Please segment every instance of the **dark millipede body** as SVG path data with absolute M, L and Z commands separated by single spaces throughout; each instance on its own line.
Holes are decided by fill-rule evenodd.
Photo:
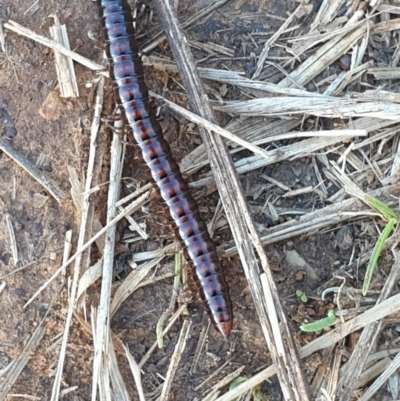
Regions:
M 116 101 L 121 110 L 128 132 L 132 133 L 142 151 L 143 157 L 151 172 L 176 224 L 181 238 L 186 245 L 185 254 L 186 258 L 191 260 L 200 294 L 218 330 L 226 337 L 230 334 L 232 326 L 232 314 L 231 305 L 221 266 L 217 256 L 215 246 L 208 233 L 207 228 L 198 211 L 198 206 L 188 190 L 188 186 L 181 174 L 177 163 L 173 160 L 169 146 L 163 137 L 161 127 L 155 116 L 148 97 L 148 90 L 144 80 L 142 63 L 138 55 L 138 46 L 134 35 L 133 22 L 130 7 L 125 0 L 97 0 L 100 6 L 103 27 L 106 44 L 106 51 L 110 68 L 110 77 L 112 81 Z

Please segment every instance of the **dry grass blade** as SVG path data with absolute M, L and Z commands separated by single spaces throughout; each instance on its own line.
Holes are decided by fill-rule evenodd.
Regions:
M 259 319 L 263 327 L 268 327 L 268 331 L 264 331 L 264 335 L 269 343 L 272 357 L 277 366 L 279 379 L 284 396 L 287 400 L 309 400 L 308 387 L 303 377 L 294 343 L 280 302 L 278 293 L 270 271 L 267 259 L 256 230 L 231 159 L 224 143 L 220 137 L 211 135 L 206 130 L 200 129 L 201 135 L 207 151 L 227 218 L 230 224 L 237 246 Z M 191 108 L 195 113 L 212 122 L 215 120 L 206 94 L 197 72 L 195 63 L 186 39 L 179 25 L 175 9 L 166 1 L 164 2 L 156 2 L 156 8 L 161 20 L 188 96 L 188 100 Z M 259 260 L 262 268 L 267 275 L 274 301 L 280 321 L 286 356 L 289 363 L 284 364 L 277 354 L 267 311 L 262 301 L 263 298 L 257 260 Z
M 17 243 L 16 240 L 14 230 L 11 219 L 11 216 L 7 213 L 5 216 L 7 228 L 9 234 L 9 238 L 12 256 L 14 265 L 17 265 L 19 260 Z
M 129 205 L 120 213 L 109 223 L 104 227 L 81 247 L 77 251 L 72 257 L 64 263 L 62 265 L 52 276 L 47 282 L 43 284 L 27 302 L 24 306 L 24 309 L 46 288 L 57 278 L 60 273 L 74 261 L 75 261 L 78 256 L 87 249 L 99 238 L 106 233 L 108 227 L 114 225 L 128 214 L 132 213 L 143 205 L 148 202 L 151 197 L 149 193 L 145 193 L 136 200 Z
M 204 348 L 205 344 L 211 324 L 211 320 L 207 317 L 206 318 L 206 324 L 203 324 L 203 325 L 196 348 L 194 355 L 194 356 L 190 370 L 189 374 L 193 374 L 196 370 L 198 362 Z
M 259 156 L 251 156 L 240 160 L 234 164 L 236 170 L 238 174 L 242 174 L 279 162 L 286 160 L 294 160 L 305 155 L 313 154 L 319 150 L 333 145 L 343 141 L 344 142 L 348 141 L 351 137 L 342 137 L 318 137 L 305 140 L 289 145 L 283 146 L 278 149 L 267 151 L 268 158 L 262 158 Z M 204 186 L 208 186 L 214 184 L 214 178 L 211 176 L 210 176 L 191 183 L 190 186 L 194 188 L 200 188 Z M 211 193 L 209 189 L 207 193 Z M 216 190 L 213 187 L 212 190 Z
M 173 380 L 184 351 L 185 350 L 187 341 L 190 333 L 192 322 L 191 320 L 185 320 L 182 326 L 179 338 L 177 343 L 173 354 L 171 358 L 166 377 L 162 390 L 160 398 L 160 401 L 165 401 L 169 398 L 169 394 L 171 389 Z
M 115 294 L 111 303 L 110 310 L 110 317 L 114 315 L 115 313 L 126 299 L 134 292 L 142 281 L 148 274 L 152 268 L 158 265 L 164 257 L 164 255 L 144 264 L 138 269 L 131 272 L 128 276 L 118 288 Z
M 102 277 L 100 300 L 98 308 L 98 313 L 96 321 L 96 342 L 94 342 L 93 376 L 92 387 L 92 400 L 96 401 L 97 386 L 102 379 L 100 375 L 101 371 L 101 366 L 106 362 L 106 358 L 103 359 L 103 353 L 107 358 L 110 333 L 110 306 L 111 290 L 113 275 L 114 255 L 116 226 L 114 225 L 109 227 L 106 233 L 106 239 L 104 251 Z M 118 131 L 113 133 L 113 139 L 111 147 L 111 160 L 109 184 L 107 203 L 107 223 L 115 218 L 117 212 L 116 203 L 119 197 L 122 169 L 125 151 Z M 117 120 L 115 124 L 120 129 L 122 125 L 122 122 Z
M 97 71 L 102 71 L 105 69 L 102 65 L 95 63 L 88 59 L 64 47 L 63 45 L 38 34 L 27 28 L 22 26 L 16 22 L 11 20 L 7 20 L 9 21 L 4 24 L 4 28 L 14 32 L 27 38 L 43 45 L 56 51 L 65 56 L 69 57 L 73 60 L 83 65 L 92 70 Z M 104 72 L 103 71 L 102 75 L 108 76 L 108 73 Z
M 90 228 L 94 210 L 93 206 L 89 201 L 90 191 L 93 179 L 93 172 L 96 154 L 96 142 L 99 126 L 96 118 L 92 125 L 90 143 L 89 156 L 86 181 L 85 184 L 85 194 L 83 200 L 83 206 L 81 212 L 81 218 L 78 242 L 78 248 L 82 247 L 85 242 L 86 237 L 91 235 Z M 63 333 L 63 340 L 58 361 L 56 376 L 52 390 L 51 401 L 55 401 L 59 399 L 60 394 L 61 382 L 70 327 L 72 323 L 73 312 L 75 307 L 76 298 L 80 273 L 81 265 L 84 255 L 82 251 L 75 259 L 75 263 L 73 277 L 69 299 L 68 310 Z M 104 78 L 101 78 L 98 88 L 96 99 L 96 111 L 100 116 L 101 114 L 103 100 Z M 87 254 L 84 263 L 89 264 L 89 254 Z M 62 265 L 66 265 L 65 260 Z
M 281 87 L 277 84 L 261 81 L 253 80 L 243 76 L 241 72 L 221 70 L 210 68 L 203 68 L 199 67 L 198 71 L 201 78 L 228 84 L 248 89 L 252 91 L 265 91 L 270 93 L 290 96 L 315 97 L 323 97 L 326 95 L 315 93 L 311 93 L 302 89 Z M 149 66 L 153 67 L 163 72 L 167 71 L 173 73 L 177 73 L 178 71 L 177 67 L 169 60 L 160 59 L 154 56 L 143 56 L 143 64 Z
M 320 98 L 304 97 L 306 98 L 294 97 L 289 97 L 269 98 L 258 98 L 246 101 L 231 102 L 223 106 L 215 106 L 213 109 L 229 113 L 236 113 L 245 116 L 270 116 L 300 114 L 308 114 L 328 118 L 372 117 L 397 121 L 400 114 L 400 106 L 396 104 L 379 102 L 364 102 L 356 103 L 353 99 L 331 98 L 333 97 Z
M 397 370 L 400 366 L 400 354 L 399 352 L 394 359 L 388 367 L 379 377 L 366 391 L 359 399 L 359 401 L 366 401 L 370 400 L 373 396 Z
M 21 373 L 25 367 L 29 359 L 33 356 L 33 352 L 39 344 L 43 337 L 46 331 L 46 327 L 44 324 L 44 320 L 42 320 L 31 337 L 21 353 L 13 363 L 10 369 L 1 384 L 0 391 L 0 401 L 5 401 L 11 388 L 18 378 Z
M 1 282 L 0 285 L 0 295 L 6 287 L 6 282 Z M 0 376 L 1 378 L 1 374 Z
M 64 56 L 55 50 L 54 55 L 57 74 L 61 97 L 67 98 L 71 97 L 75 98 L 80 96 L 75 74 L 74 66 L 71 58 Z M 50 34 L 53 39 L 70 51 L 70 48 L 66 25 L 60 25 L 59 21 L 56 15 L 52 15 L 54 21 L 54 25 L 50 27 Z
M 296 85 L 304 86 L 325 69 L 332 63 L 342 56 L 352 45 L 365 35 L 367 29 L 371 29 L 372 23 L 369 21 L 365 21 L 362 25 L 356 28 L 355 30 L 344 37 L 341 35 L 332 39 L 321 47 L 295 70 L 286 78 L 279 83 L 279 86 L 286 87 L 292 87 Z
M 11 145 L 1 138 L 0 139 L 0 149 L 17 163 L 21 167 L 37 181 L 47 191 L 60 203 L 63 198 L 67 195 L 50 179 L 45 176 L 39 169 L 29 161 L 22 155 L 15 150 Z
M 68 321 L 68 315 L 67 315 L 63 335 L 61 339 L 61 344 L 58 361 L 56 373 L 54 380 L 52 392 L 51 399 L 55 400 L 59 399 L 61 386 L 62 378 L 63 368 L 68 340 L 68 330 L 65 329 L 70 324 L 72 317 L 70 317 Z M 66 237 L 64 245 L 63 260 L 62 258 L 63 264 L 70 257 L 71 248 L 72 230 L 66 232 Z M 72 311 L 72 303 L 70 299 L 69 306 Z M 65 275 L 65 270 L 62 274 Z
M 341 401 L 347 401 L 351 399 L 352 394 L 362 370 L 371 351 L 376 346 L 376 341 L 380 333 L 382 321 L 378 320 L 365 327 L 349 360 L 343 373 L 340 384 L 338 388 L 338 393 Z M 400 272 L 400 254 L 397 252 L 395 256 L 395 262 L 392 268 L 378 299 L 377 304 L 378 305 L 385 301 L 389 296 L 397 282 Z M 343 393 L 340 392 L 342 389 Z
M 259 57 L 257 64 L 256 70 L 253 75 L 251 79 L 257 79 L 260 75 L 262 70 L 270 49 L 271 47 L 292 22 L 300 10 L 302 6 L 300 5 L 286 20 L 281 26 L 274 34 L 264 45 L 264 47 Z
M 231 359 L 228 359 L 227 361 L 212 373 L 202 382 L 194 389 L 197 391 L 202 388 L 202 387 L 216 376 L 222 371 L 231 363 Z M 218 389 L 222 386 L 214 386 L 213 389 L 213 391 Z M 240 369 L 242 370 L 244 367 L 243 365 Z
M 292 129 L 301 124 L 301 120 L 297 118 L 293 118 L 289 120 L 278 120 L 266 121 L 263 119 L 250 120 L 250 122 L 243 122 L 239 120 L 235 120 L 229 124 L 226 128 L 237 136 L 239 136 L 247 141 L 258 145 L 266 143 L 272 135 L 277 136 L 287 134 Z M 181 164 L 181 169 L 184 174 L 191 174 L 209 163 L 204 144 L 203 143 L 183 158 Z M 228 146 L 236 147 L 234 143 L 227 142 Z M 238 152 L 237 147 L 231 151 L 231 153 Z
M 279 320 L 274 306 L 274 302 L 273 297 L 267 276 L 264 272 L 261 276 L 261 282 L 263 287 L 264 295 L 264 300 L 268 309 L 270 312 L 269 317 L 276 346 L 276 351 L 279 357 L 285 359 L 286 355 L 285 354 L 285 349 L 283 345 L 283 340 L 281 335 L 280 330 Z M 262 330 L 267 330 L 267 328 L 263 327 Z
M 110 364 L 109 366 L 111 383 L 115 400 L 122 401 L 131 401 L 130 396 L 123 377 L 118 366 L 117 356 L 116 356 L 112 340 L 110 337 L 110 342 L 108 348 L 109 352 L 108 355 L 110 360 Z
M 132 375 L 134 379 L 139 395 L 139 397 L 140 401 L 145 401 L 145 398 L 141 382 L 141 375 L 140 368 L 131 354 L 129 350 L 125 345 L 124 348 L 126 357 L 128 360 Z
M 375 306 L 369 310 L 343 324 L 341 324 L 333 330 L 316 339 L 299 349 L 300 357 L 305 358 L 322 349 L 332 346 L 351 333 L 359 330 L 367 325 L 380 320 L 400 310 L 400 293 L 390 298 Z M 237 387 L 234 391 L 230 391 L 218 398 L 217 401 L 231 401 L 276 374 L 275 366 L 270 366 Z
M 171 110 L 173 110 L 187 119 L 208 130 L 218 134 L 227 139 L 253 152 L 253 153 L 262 157 L 268 157 L 264 150 L 234 135 L 230 132 L 189 111 L 162 97 L 154 93 L 151 93 L 152 96 L 159 99 L 162 99 Z
M 81 277 L 80 277 L 77 294 L 77 302 L 79 305 L 79 300 L 86 290 L 99 279 L 102 275 L 102 269 L 103 263 L 102 258 L 95 263 L 95 264 L 85 271 Z
M 363 372 L 357 380 L 357 382 L 355 388 L 360 389 L 358 388 L 362 388 L 366 386 L 373 381 L 373 380 L 387 369 L 391 363 L 391 359 L 389 357 L 385 357 Z

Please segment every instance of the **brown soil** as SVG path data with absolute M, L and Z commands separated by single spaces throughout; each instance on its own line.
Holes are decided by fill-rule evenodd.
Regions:
M 66 283 L 60 278 L 51 285 L 25 310 L 22 306 L 31 296 L 60 266 L 66 230 L 72 229 L 77 238 L 79 220 L 70 195 L 59 204 L 36 182 L 4 154 L 0 154 L 0 277 L 25 264 L 29 267 L 5 277 L 6 287 L 0 295 L 0 371 L 18 356 L 48 308 L 46 335 L 9 394 L 26 394 L 46 401 L 50 396 L 59 347 L 51 347 L 62 333 L 67 307 Z M 7 32 L 6 39 L 8 55 L 0 54 L 0 129 L 17 151 L 34 163 L 40 158 L 43 172 L 69 194 L 70 186 L 67 166 L 75 168 L 80 177 L 84 176 L 95 86 L 96 74 L 75 63 L 80 95 L 78 99 L 61 99 L 58 92 L 53 52 L 29 39 Z M 218 380 L 241 365 L 245 365 L 244 375 L 252 375 L 271 362 L 238 258 L 224 262 L 227 279 L 231 292 L 235 317 L 233 333 L 227 342 L 212 328 L 195 373 L 189 374 L 200 333 L 208 318 L 201 303 L 195 298 L 189 309 L 193 324 L 191 336 L 172 388 L 171 399 L 179 401 L 200 398 Z M 350 257 L 351 249 L 337 248 L 336 230 L 305 238 L 298 238 L 291 244 L 277 244 L 266 249 L 294 334 L 305 317 L 325 317 L 326 309 L 315 302 L 305 307 L 293 296 L 298 288 L 309 295 L 329 278 L 333 272 Z M 188 38 L 204 41 L 212 37 L 213 42 L 234 49 L 235 59 L 203 61 L 200 66 L 230 69 L 249 73 L 255 66 L 250 54 L 261 52 L 246 36 L 255 30 L 275 32 L 282 22 L 265 16 L 269 14 L 284 16 L 296 6 L 296 2 L 279 0 L 268 1 L 236 0 L 227 3 L 204 22 L 198 23 L 188 31 Z M 37 12 L 25 14 L 28 6 L 25 0 L 16 0 L 11 3 L 10 19 L 46 37 L 52 21 L 48 16 L 55 13 L 67 26 L 71 47 L 84 56 L 100 63 L 102 56 L 100 25 L 96 2 L 55 0 L 43 2 Z M 155 324 L 168 305 L 172 290 L 172 279 L 137 290 L 125 303 L 112 320 L 113 332 L 128 346 L 133 356 L 139 361 L 156 339 Z M 64 399 L 90 399 L 93 350 L 91 338 L 76 321 L 71 330 L 61 389 L 77 386 L 77 390 L 67 394 Z M 182 322 L 178 322 L 167 336 L 164 349 L 155 351 L 144 367 L 143 385 L 147 393 L 153 392 L 162 382 L 158 375 L 165 375 Z M 148 212 L 147 228 L 150 235 L 150 241 L 127 249 L 118 261 L 138 250 L 154 249 L 174 240 L 163 209 L 155 201 Z M 192 128 L 188 123 L 162 109 L 161 113 L 167 137 L 178 160 L 199 142 L 186 132 Z M 309 166 L 309 158 L 272 166 L 265 170 L 266 174 L 295 189 L 297 183 L 315 185 L 315 177 Z M 174 99 L 174 92 L 182 92 L 176 82 L 178 77 L 171 78 L 147 68 L 146 79 L 151 89 L 162 94 L 166 87 Z M 255 173 L 243 177 L 250 207 L 257 210 L 265 204 L 266 194 L 252 196 L 252 190 L 262 183 Z M 16 267 L 12 259 L 4 214 L 10 214 L 16 234 L 20 261 Z M 124 177 L 141 181 L 144 169 L 136 162 L 134 147 L 128 154 Z M 289 264 L 286 250 L 294 248 L 308 263 L 316 273 L 310 277 L 306 271 Z M 306 194 L 279 206 L 309 209 L 318 207 L 316 198 Z M 144 23 L 139 22 L 139 43 L 146 43 L 157 30 L 157 19 Z M 276 378 L 262 386 L 262 392 L 270 400 L 281 400 L 279 385 Z M 128 366 L 122 353 L 119 358 L 123 375 L 133 400 L 136 395 Z M 215 195 L 202 200 L 201 207 L 206 218 L 212 218 L 218 199 Z M 196 391 L 196 386 L 229 359 L 230 363 L 220 374 Z M 112 112 L 112 98 L 108 84 L 105 108 L 106 113 Z M 108 132 L 105 128 L 99 135 L 99 145 L 108 146 Z M 271 223 L 254 212 L 255 221 L 262 227 Z M 97 206 L 98 217 L 104 224 L 104 207 Z M 312 336 L 297 335 L 298 343 L 306 343 Z M 181 9 L 180 20 L 187 20 L 190 10 Z M 107 181 L 107 158 L 102 169 L 103 182 Z M 168 46 L 164 45 L 155 52 L 168 55 Z M 197 60 L 204 59 L 204 52 L 193 50 Z M 217 234 L 220 239 L 230 239 L 229 231 Z M 123 235 L 125 227 L 120 225 L 117 230 Z M 124 195 L 130 190 L 123 184 Z M 173 100 L 182 102 L 182 95 Z M 150 10 L 144 9 L 146 19 Z

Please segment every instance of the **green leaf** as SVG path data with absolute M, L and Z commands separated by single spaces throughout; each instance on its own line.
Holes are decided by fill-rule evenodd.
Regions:
M 398 221 L 392 217 L 388 222 L 378 239 L 375 245 L 370 258 L 365 275 L 364 280 L 362 291 L 363 295 L 365 296 L 369 289 L 376 266 L 380 255 L 383 249 L 385 243 L 387 239 L 393 230 Z
M 302 325 L 300 328 L 303 332 L 314 332 L 319 331 L 332 325 L 335 324 L 336 320 L 335 312 L 332 310 L 330 310 L 327 317 L 325 318 L 312 323 Z
M 384 216 L 387 220 L 394 219 L 396 220 L 396 225 L 399 220 L 399 216 L 391 209 L 382 202 L 372 196 L 366 195 L 365 200 L 368 205 L 376 210 Z
M 242 383 L 248 380 L 246 376 L 240 376 L 231 382 L 231 383 L 229 387 L 229 391 L 233 390 L 239 386 Z M 231 401 L 237 401 L 238 399 L 236 398 Z

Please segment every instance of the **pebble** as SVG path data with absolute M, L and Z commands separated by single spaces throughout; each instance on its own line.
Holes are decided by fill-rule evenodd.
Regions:
M 353 230 L 351 226 L 344 226 L 346 227 L 342 227 L 337 231 L 336 236 L 336 244 L 339 249 L 343 251 L 346 250 L 350 249 L 353 245 L 354 240 L 353 235 Z
M 8 139 L 13 139 L 17 134 L 17 129 L 16 131 L 15 127 L 6 127 L 3 132 L 3 136 Z
M 30 232 L 33 237 L 41 237 L 43 234 L 43 227 L 41 223 L 37 222 L 36 222 L 32 224 Z

